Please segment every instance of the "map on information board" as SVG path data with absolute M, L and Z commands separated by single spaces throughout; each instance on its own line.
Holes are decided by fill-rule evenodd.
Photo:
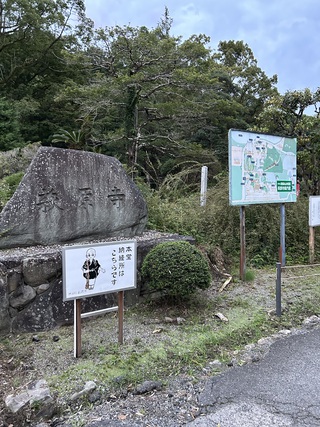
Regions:
M 296 138 L 284 137 L 230 129 L 229 134 L 229 201 L 231 205 L 242 205 L 268 203 L 279 203 L 296 202 L 296 151 L 297 143 Z

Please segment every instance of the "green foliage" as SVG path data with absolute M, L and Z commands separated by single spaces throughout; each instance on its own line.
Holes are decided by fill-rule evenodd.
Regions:
M 18 115 L 17 119 L 20 143 L 36 142 L 40 140 L 44 143 L 48 143 L 50 136 L 60 128 L 68 128 L 74 121 L 77 108 L 75 104 L 65 103 L 58 100 L 57 93 L 70 81 L 79 85 L 85 77 L 84 66 L 77 59 L 76 51 L 80 41 L 86 31 L 90 31 L 90 26 L 84 15 L 84 2 L 80 0 L 58 0 L 54 2 L 45 0 L 7 0 L 0 3 L 0 48 L 1 56 L 0 95 L 6 98 Z M 1 143 L 4 136 L 0 128 L 0 149 L 5 149 Z M 16 137 L 15 144 L 10 144 L 9 148 L 18 146 Z M 74 27 L 71 23 L 76 23 Z
M 39 143 L 30 144 L 4 152 L 0 152 L 0 179 L 18 172 L 25 172 L 39 148 L 41 144 Z
M 227 132 L 230 127 L 246 128 L 252 123 L 254 115 L 261 109 L 266 99 L 276 91 L 274 78 L 270 79 L 260 70 L 249 47 L 241 42 L 220 45 L 221 55 L 213 55 L 208 45 L 209 39 L 204 35 L 193 36 L 186 40 L 170 35 L 171 20 L 166 8 L 164 18 L 154 30 L 143 27 L 119 26 L 97 30 L 86 51 L 81 52 L 83 63 L 87 64 L 90 77 L 80 86 L 68 84 L 61 93 L 61 98 L 79 106 L 79 121 L 90 115 L 92 119 L 92 137 L 101 147 L 103 153 L 120 157 L 133 170 L 145 175 L 146 179 L 162 180 L 171 167 L 188 159 L 194 143 L 198 144 L 198 153 L 203 149 L 204 164 L 212 161 L 213 156 L 226 167 L 227 161 Z M 234 47 L 239 51 L 239 58 L 231 64 L 223 58 Z
M 319 119 L 319 111 L 320 93 L 319 89 L 314 92 L 307 88 L 302 90 L 287 91 L 284 95 L 276 94 L 266 101 L 264 107 L 256 118 L 255 123 L 252 128 L 262 132 L 277 135 L 288 135 L 296 137 L 298 142 L 297 151 L 297 164 L 298 176 L 301 183 L 302 189 L 310 195 L 316 195 L 320 193 L 319 156 L 320 151 L 319 136 L 320 132 Z M 315 108 L 317 115 L 313 117 L 307 114 L 307 110 L 311 107 Z
M 11 149 L 17 147 L 21 146 L 22 140 L 20 129 L 19 118 L 19 114 L 13 103 L 5 98 L 0 98 L 0 151 L 6 151 Z
M 24 175 L 24 172 L 20 172 L 13 174 L 6 177 L 0 180 L 0 211 L 1 211 L 6 203 L 7 203 L 14 193 L 21 180 Z
M 309 200 L 306 196 L 300 196 L 295 204 L 286 204 L 286 213 L 285 211 L 286 219 L 286 264 L 301 264 L 310 262 L 309 261 Z M 315 233 L 315 249 L 319 251 L 320 249 L 320 238 L 319 233 Z
M 210 252 L 214 248 L 219 247 L 224 255 L 226 261 L 239 263 L 240 251 L 240 215 L 239 208 L 229 205 L 228 194 L 228 178 L 223 176 L 214 187 L 208 189 L 206 206 L 200 207 L 200 192 L 185 195 L 176 191 L 174 186 L 167 186 L 166 190 L 152 191 L 142 190 L 147 201 L 149 214 L 148 225 L 150 229 L 186 235 L 191 235 Z M 262 267 L 266 265 L 274 265 L 279 258 L 280 232 L 280 208 L 278 204 L 247 205 L 245 222 L 246 228 L 246 257 L 248 266 L 257 267 Z M 298 263 L 307 262 L 309 254 L 308 243 L 309 239 L 308 212 L 309 205 L 307 196 L 300 196 L 296 203 L 286 204 L 286 256 L 289 263 Z M 315 247 L 320 251 L 320 237 L 316 232 L 316 240 Z
M 85 3 L 81 0 L 57 0 L 53 2 L 38 0 L 7 0 L 1 3 L 1 23 L 0 40 L 1 62 L 0 87 L 15 94 L 19 87 L 27 84 L 38 78 L 52 76 L 52 71 L 61 64 L 60 57 L 61 51 L 67 44 L 72 45 L 73 37 L 71 27 L 68 22 L 72 14 L 76 15 L 78 19 L 82 20 Z
M 217 51 L 214 56 L 218 63 L 223 66 L 224 71 L 228 79 L 225 90 L 229 94 L 230 98 L 221 112 L 226 119 L 227 125 L 230 128 L 235 127 L 239 129 L 246 129 L 255 124 L 256 117 L 263 109 L 265 104 L 270 98 L 279 93 L 274 85 L 278 82 L 276 74 L 270 78 L 262 71 L 257 62 L 250 47 L 242 41 L 231 41 L 220 41 Z M 235 121 L 235 114 L 229 110 L 231 105 L 230 100 L 232 100 L 232 107 L 237 111 L 236 118 L 238 122 L 236 126 L 230 122 Z M 220 116 L 219 128 L 224 121 Z
M 246 270 L 245 275 L 245 281 L 250 282 L 252 282 L 255 278 L 255 274 L 253 270 Z
M 166 198 L 162 197 L 157 191 L 148 192 L 144 191 L 148 206 L 148 228 L 165 232 L 178 233 L 184 235 L 191 235 L 199 241 L 202 242 L 204 237 L 203 230 L 201 226 L 203 213 L 200 207 L 200 200 L 199 196 L 194 194 L 183 197 L 178 197 L 174 199 Z
M 81 130 L 73 131 L 70 132 L 66 130 L 61 130 L 60 132 L 53 135 L 52 142 L 53 144 L 62 143 L 67 147 L 73 149 L 82 149 L 86 146 L 85 139 L 85 134 Z
M 208 264 L 200 250 L 189 243 L 184 241 L 177 242 L 167 242 L 159 244 L 148 253 L 143 262 L 141 271 L 143 279 L 151 290 L 158 291 L 163 294 L 175 297 L 184 297 L 193 294 L 197 288 L 204 289 L 208 288 L 211 283 L 211 277 Z

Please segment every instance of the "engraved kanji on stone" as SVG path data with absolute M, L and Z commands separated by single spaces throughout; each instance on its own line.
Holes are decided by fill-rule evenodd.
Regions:
M 49 187 L 48 189 L 42 188 L 38 193 L 37 198 L 37 202 L 36 204 L 40 211 L 47 212 L 51 210 L 55 207 L 56 207 L 61 210 L 65 209 L 61 206 L 61 204 L 60 199 L 57 192 L 55 191 L 53 187 Z
M 113 194 L 108 195 L 108 200 L 109 198 L 115 207 L 120 208 L 120 203 L 124 201 L 125 197 L 125 194 L 120 192 L 122 191 L 114 185 L 114 188 L 111 190 Z
M 79 206 L 85 209 L 89 206 L 93 206 L 93 192 L 91 188 L 89 187 L 82 187 L 84 188 L 79 188 Z

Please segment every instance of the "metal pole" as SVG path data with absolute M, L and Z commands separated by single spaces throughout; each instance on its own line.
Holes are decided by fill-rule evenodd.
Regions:
M 282 266 L 285 266 L 286 261 L 285 257 L 286 253 L 285 244 L 285 204 L 281 204 L 280 207 L 280 261 Z
M 246 257 L 245 236 L 245 208 L 244 206 L 240 206 L 240 279 L 244 281 L 245 280 L 246 270 Z
M 281 263 L 279 262 L 277 263 L 276 264 L 277 271 L 276 286 L 276 314 L 277 316 L 281 316 L 281 310 L 282 312 L 281 305 Z

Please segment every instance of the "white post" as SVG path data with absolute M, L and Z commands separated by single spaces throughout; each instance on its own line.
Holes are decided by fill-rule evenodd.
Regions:
M 201 173 L 201 187 L 200 202 L 200 206 L 205 206 L 206 204 L 207 183 L 208 169 L 208 167 L 206 166 L 202 166 Z

